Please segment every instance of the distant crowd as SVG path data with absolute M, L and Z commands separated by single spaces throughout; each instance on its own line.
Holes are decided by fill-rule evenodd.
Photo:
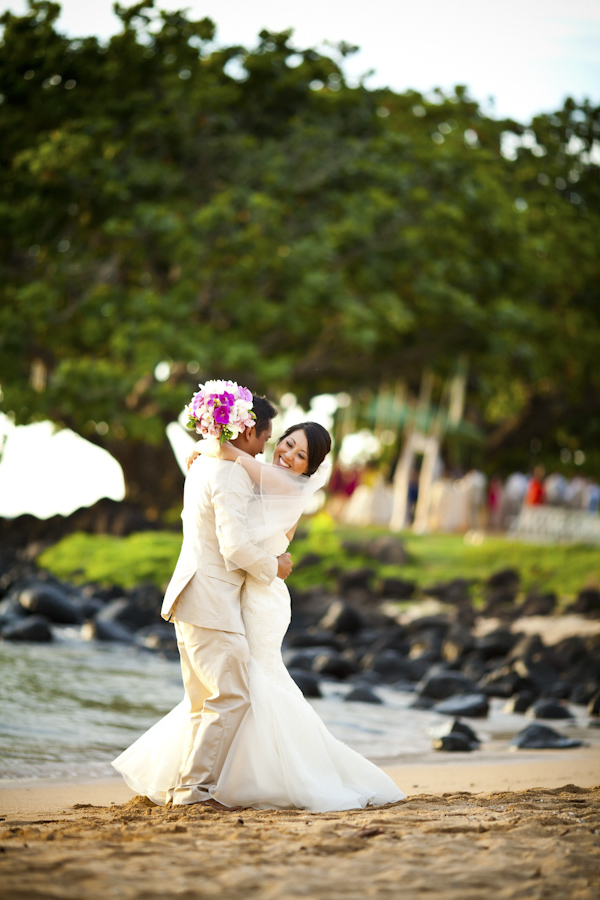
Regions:
M 557 471 L 547 475 L 542 467 L 538 465 L 530 476 L 519 472 L 512 473 L 503 483 L 499 476 L 491 477 L 488 488 L 488 500 L 489 528 L 505 529 L 524 506 L 548 505 L 577 510 L 585 510 L 596 513 L 600 504 L 600 485 L 585 475 L 575 475 L 569 479 Z
M 600 484 L 585 475 L 578 475 L 568 478 L 557 471 L 547 475 L 540 465 L 530 473 L 514 472 L 504 479 L 498 474 L 488 479 L 481 471 L 471 470 L 465 474 L 437 472 L 430 491 L 427 519 L 427 529 L 432 531 L 457 532 L 479 529 L 494 531 L 505 531 L 513 525 L 523 507 L 544 505 L 597 513 L 600 505 Z M 389 524 L 393 505 L 393 487 L 371 463 L 363 470 L 335 467 L 329 486 L 329 510 L 335 518 L 350 524 Z M 419 494 L 419 473 L 415 470 L 410 477 L 408 488 L 407 527 L 413 523 Z

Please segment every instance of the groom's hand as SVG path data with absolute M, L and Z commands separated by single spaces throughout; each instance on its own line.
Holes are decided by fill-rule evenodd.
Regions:
M 292 570 L 293 566 L 290 553 L 287 552 L 277 557 L 278 567 L 277 576 L 284 580 L 288 577 Z

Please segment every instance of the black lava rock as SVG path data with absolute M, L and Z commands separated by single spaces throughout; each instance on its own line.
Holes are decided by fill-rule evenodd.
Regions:
M 520 688 L 522 680 L 521 677 L 508 666 L 501 666 L 484 675 L 478 682 L 477 686 L 479 690 L 489 696 L 504 698 L 509 698 Z
M 596 694 L 600 688 L 600 682 L 594 678 L 593 680 L 589 680 L 574 686 L 569 696 L 569 700 L 573 703 L 583 705 L 587 705 Z
M 442 738 L 451 734 L 460 734 L 468 738 L 468 740 L 477 745 L 482 742 L 471 727 L 466 723 L 461 722 L 459 719 L 455 719 L 451 722 L 445 722 L 435 728 L 431 732 L 433 738 Z
M 525 713 L 531 706 L 535 699 L 535 696 L 533 692 L 524 690 L 519 692 L 509 699 L 503 708 L 504 713 Z
M 403 626 L 396 623 L 387 629 L 373 641 L 370 646 L 370 653 L 374 656 L 382 650 L 392 649 L 403 655 L 408 655 L 410 648 L 410 643 L 407 636 L 407 629 Z
M 417 693 L 421 696 L 427 696 L 437 700 L 444 700 L 450 697 L 461 694 L 473 693 L 475 687 L 472 681 L 460 672 L 451 670 L 438 669 L 428 672 L 417 686 Z
M 571 719 L 575 717 L 566 706 L 552 699 L 548 700 L 540 700 L 533 704 L 528 714 L 532 717 L 538 719 Z
M 519 615 L 524 616 L 534 616 L 539 615 L 543 616 L 551 614 L 555 609 L 557 602 L 557 595 L 553 592 L 542 594 L 532 590 L 528 594 L 524 602 L 519 611 Z
M 588 715 L 596 717 L 600 715 L 600 690 L 589 700 L 587 711 Z
M 427 587 L 423 589 L 425 595 L 436 598 L 443 603 L 456 604 L 460 604 L 470 600 L 470 588 L 472 583 L 466 579 L 457 578 L 447 582 L 441 582 Z
M 408 555 L 400 538 L 391 534 L 387 534 L 375 538 L 364 546 L 363 551 L 367 556 L 380 562 L 387 565 L 396 565 L 401 566 L 406 564 L 409 559 Z
M 96 620 L 106 622 L 119 622 L 134 631 L 147 626 L 160 623 L 159 615 L 161 603 L 161 595 L 153 585 L 141 585 L 126 596 L 110 601 L 97 615 Z
M 95 582 L 89 582 L 80 587 L 80 594 L 86 598 L 93 598 L 100 601 L 103 605 L 114 599 L 122 597 L 125 593 L 125 589 L 118 585 L 109 585 L 111 586 L 100 585 Z
M 81 596 L 72 598 L 72 601 L 77 608 L 83 620 L 93 619 L 100 613 L 104 605 L 98 598 Z
M 27 612 L 16 599 L 11 597 L 0 601 L 0 629 L 5 626 L 27 617 Z
M 287 651 L 283 653 L 284 662 L 288 670 L 294 669 L 298 669 L 306 671 L 312 671 L 313 662 L 315 658 L 321 654 L 325 653 L 332 648 L 326 646 L 319 646 L 315 647 L 310 647 Z
M 350 590 L 358 588 L 363 590 L 370 591 L 370 587 L 372 579 L 375 573 L 373 569 L 367 567 L 345 571 L 339 574 L 337 581 L 339 593 L 343 595 L 347 594 Z
M 434 700 L 431 698 L 423 696 L 417 696 L 414 701 L 410 703 L 409 708 L 419 710 L 430 710 L 436 705 Z
M 459 624 L 455 624 L 450 629 L 442 643 L 441 652 L 442 658 L 447 662 L 451 664 L 458 663 L 472 650 L 475 645 L 475 639 L 469 629 Z
M 128 590 L 127 595 L 130 599 L 134 600 L 139 607 L 150 610 L 160 615 L 164 594 L 153 582 L 142 582 L 137 586 Z
M 510 742 L 510 746 L 519 749 L 564 749 L 582 746 L 582 741 L 575 739 L 567 738 L 561 735 L 553 729 L 539 724 L 532 724 L 518 733 Z
M 473 681 L 476 683 L 490 671 L 490 664 L 481 659 L 477 651 L 473 651 L 467 655 L 466 659 L 462 663 L 460 668 L 463 673 Z
M 447 715 L 456 716 L 461 716 L 469 718 L 482 718 L 487 717 L 489 710 L 489 703 L 486 695 L 474 693 L 476 694 L 465 694 L 453 697 L 438 703 L 433 707 L 434 711 Z
M 2 629 L 1 636 L 3 640 L 42 643 L 46 643 L 52 641 L 52 634 L 48 620 L 42 616 L 32 615 L 5 625 Z
M 365 685 L 358 685 L 351 690 L 344 698 L 344 702 L 360 702 L 364 703 L 377 704 L 381 705 L 384 702 L 379 698 L 375 692 Z
M 415 693 L 415 685 L 411 682 L 405 679 L 401 679 L 391 684 L 391 687 L 395 690 L 407 693 Z
M 151 623 L 144 614 L 141 614 L 136 604 L 127 597 L 123 597 L 113 600 L 106 604 L 96 616 L 97 623 L 119 623 L 133 632 Z
M 521 580 L 519 570 L 512 568 L 505 568 L 494 573 L 489 577 L 485 583 L 485 589 L 489 591 L 501 590 L 506 591 L 517 592 L 519 588 Z
M 600 590 L 593 588 L 586 588 L 580 591 L 574 603 L 569 607 L 568 611 L 594 617 L 600 617 Z
M 483 659 L 487 660 L 506 656 L 516 642 L 516 637 L 512 632 L 507 629 L 498 629 L 482 637 L 477 640 L 475 646 L 478 652 Z
M 412 658 L 425 658 L 432 663 L 440 662 L 445 628 L 441 628 L 434 626 L 429 628 L 425 627 L 420 628 L 418 632 L 412 634 L 409 640 L 410 644 L 410 654 Z
M 550 687 L 560 680 L 558 671 L 544 656 L 540 654 L 532 660 L 528 659 L 520 659 L 516 660 L 512 663 L 512 667 L 515 673 L 520 676 L 522 680 L 539 692 L 543 689 Z
M 135 634 L 128 628 L 124 625 L 116 621 L 105 621 L 97 619 L 86 623 L 82 626 L 81 635 L 86 640 L 97 640 L 106 642 L 129 643 L 133 643 L 135 639 Z
M 528 635 L 516 636 L 513 640 L 513 644 L 506 656 L 506 662 L 509 663 L 519 659 L 530 661 L 537 659 L 548 650 L 538 634 Z
M 42 582 L 35 582 L 28 585 L 19 592 L 18 601 L 28 614 L 44 616 L 49 621 L 58 624 L 79 624 L 84 620 L 80 611 L 71 601 L 66 593 L 59 588 Z
M 286 637 L 286 643 L 289 648 L 331 647 L 338 650 L 342 650 L 342 645 L 339 640 L 331 632 L 322 630 L 313 629 L 298 631 Z
M 567 682 L 559 680 L 545 688 L 541 692 L 541 699 L 547 699 L 566 700 L 569 698 L 572 688 L 572 686 Z
M 378 587 L 378 593 L 381 597 L 389 599 L 403 600 L 408 599 L 413 596 L 416 588 L 416 582 L 402 579 L 389 577 L 390 578 L 382 578 Z
M 432 749 L 444 752 L 471 752 L 479 747 L 473 743 L 466 735 L 458 733 L 454 733 L 432 740 Z
M 358 671 L 358 666 L 351 660 L 329 649 L 315 656 L 312 665 L 312 670 L 320 675 L 332 677 L 336 679 L 343 680 Z
M 319 686 L 319 679 L 314 673 L 301 669 L 291 668 L 288 672 L 305 697 L 312 698 L 322 698 L 322 693 Z
M 365 655 L 362 662 L 366 672 L 372 672 L 378 675 L 381 682 L 392 683 L 401 678 L 416 682 L 422 674 L 418 661 L 409 658 L 392 649 L 383 649 L 376 653 Z
M 347 681 L 358 686 L 366 686 L 368 687 L 381 684 L 381 678 L 375 673 L 371 671 L 366 672 L 362 671 L 348 677 Z
M 580 664 L 582 660 L 587 660 L 588 656 L 588 651 L 584 639 L 579 636 L 572 636 L 563 639 L 557 643 L 552 645 L 552 649 L 554 656 L 557 660 L 557 664 L 561 670 L 565 670 L 575 665 Z
M 165 622 L 139 629 L 135 634 L 135 643 L 139 646 L 145 649 L 175 656 L 178 649 L 176 636 L 173 626 Z
M 364 619 L 360 612 L 352 606 L 342 600 L 335 600 L 330 606 L 325 615 L 319 623 L 319 627 L 326 630 L 332 631 L 337 634 L 357 634 L 366 624 Z

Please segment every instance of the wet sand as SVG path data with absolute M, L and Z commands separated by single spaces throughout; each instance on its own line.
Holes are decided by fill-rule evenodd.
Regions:
M 377 809 L 316 814 L 299 811 L 218 811 L 198 805 L 164 809 L 133 795 L 122 782 L 14 787 L 0 791 L 0 879 L 2 900 L 89 900 L 218 897 L 222 900 L 304 897 L 349 900 L 379 897 L 429 898 L 434 895 L 449 900 L 559 900 L 597 898 L 600 893 L 600 786 L 600 755 L 595 747 L 569 751 L 548 751 L 497 763 L 481 763 L 462 756 L 422 765 L 394 765 L 386 768 L 409 796 L 405 801 Z
M 380 765 L 408 796 L 424 792 L 440 795 L 449 791 L 462 791 L 476 793 L 494 791 L 516 791 L 535 787 L 554 788 L 570 782 L 582 787 L 600 786 L 600 747 L 590 746 L 570 750 L 524 751 L 516 753 L 495 748 L 490 751 L 446 754 L 429 753 L 417 764 L 410 758 L 397 759 Z M 126 803 L 135 796 L 119 775 L 110 779 L 85 782 L 56 783 L 50 782 L 0 783 L 0 816 L 16 821 L 22 818 L 60 813 L 76 804 L 91 804 L 95 806 L 107 806 Z

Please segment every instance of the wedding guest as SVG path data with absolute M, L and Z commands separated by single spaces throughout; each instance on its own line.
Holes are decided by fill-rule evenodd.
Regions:
M 529 480 L 524 500 L 524 505 L 531 506 L 544 505 L 546 502 L 546 495 L 544 485 L 544 478 L 545 472 L 543 466 L 536 466 L 532 476 Z
M 597 513 L 600 505 L 600 485 L 590 479 L 587 479 L 587 485 L 585 493 L 585 497 L 586 507 L 589 512 Z
M 554 472 L 545 479 L 544 486 L 547 503 L 554 506 L 564 506 L 565 502 L 565 497 L 567 486 L 567 479 L 560 473 Z
M 488 512 L 488 528 L 493 531 L 498 531 L 501 527 L 501 512 L 503 492 L 503 484 L 500 475 L 496 473 L 491 478 L 489 483 L 487 500 Z
M 584 509 L 586 506 L 584 498 L 586 487 L 585 479 L 578 475 L 570 479 L 567 485 L 565 493 L 565 503 L 568 508 L 575 509 Z
M 515 472 L 508 477 L 505 484 L 502 498 L 501 515 L 503 528 L 508 528 L 519 513 L 527 490 L 528 481 L 527 476 L 520 472 Z

